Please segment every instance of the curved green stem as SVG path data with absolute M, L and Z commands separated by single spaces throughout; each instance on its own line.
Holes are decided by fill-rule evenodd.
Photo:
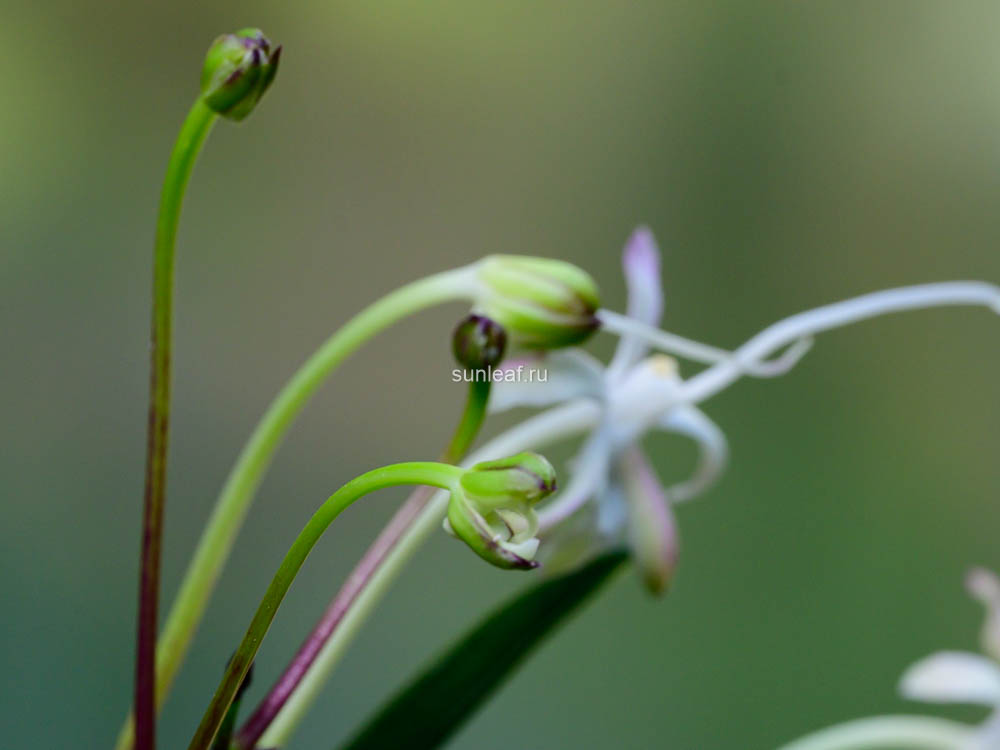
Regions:
M 347 610 L 337 630 L 328 638 L 319 654 L 293 693 L 257 743 L 261 747 L 286 747 L 293 733 L 314 703 L 327 679 L 373 610 L 423 542 L 434 532 L 440 530 L 450 496 L 444 492 L 436 492 L 419 515 L 409 526 Z M 589 399 L 580 399 L 551 409 L 528 419 L 486 443 L 461 463 L 465 466 L 526 450 L 534 450 L 594 427 L 600 418 L 601 407 Z
M 485 418 L 491 386 L 491 382 L 487 380 L 483 382 L 470 382 L 467 397 L 460 420 L 454 432 L 448 445 L 442 454 L 441 461 L 451 464 L 456 463 L 462 459 L 468 451 L 477 436 Z
M 961 750 L 967 746 L 972 733 L 971 728 L 957 722 L 933 717 L 903 716 L 881 716 L 848 722 L 821 730 L 783 746 L 779 750 L 874 750 L 881 748 L 888 750 Z
M 174 600 L 157 646 L 156 706 L 161 706 L 175 677 L 260 481 L 283 437 L 312 395 L 339 364 L 369 339 L 390 325 L 425 308 L 448 301 L 470 297 L 472 284 L 470 268 L 460 268 L 429 276 L 393 291 L 357 314 L 329 338 L 302 366 L 282 389 L 263 416 L 243 448 L 219 496 Z M 119 733 L 116 750 L 128 750 L 132 746 L 133 724 L 130 716 Z
M 236 735 L 234 746 L 248 750 L 253 748 L 274 719 L 292 697 L 327 642 L 341 626 L 347 613 L 372 580 L 386 559 L 420 514 L 434 493 L 434 489 L 425 485 L 416 488 L 401 506 L 365 552 L 283 672 Z M 470 448 L 484 420 L 491 386 L 490 380 L 479 381 L 473 380 L 469 385 L 463 413 L 441 460 L 449 465 L 458 462 Z
M 208 750 L 215 735 L 269 628 L 279 606 L 310 551 L 335 518 L 347 507 L 365 495 L 383 488 L 405 484 L 427 485 L 450 490 L 463 472 L 452 465 L 430 462 L 412 462 L 398 464 L 373 470 L 349 482 L 328 498 L 312 517 L 295 540 L 278 569 L 262 600 L 213 697 L 189 746 L 189 750 Z
M 177 228 L 185 191 L 192 169 L 203 144 L 218 116 L 204 104 L 200 96 L 185 119 L 174 146 L 162 188 L 155 238 L 154 254 L 150 386 L 141 551 L 134 702 L 137 750 L 151 750 L 155 745 L 155 721 L 154 688 L 156 682 L 155 652 L 168 440 L 169 434 L 170 382 L 174 256 Z

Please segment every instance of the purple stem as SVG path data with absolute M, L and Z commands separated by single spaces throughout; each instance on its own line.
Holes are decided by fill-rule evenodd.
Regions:
M 366 551 L 320 619 L 282 674 L 235 737 L 235 745 L 246 750 L 252 749 L 298 686 L 331 635 L 384 560 L 426 505 L 435 490 L 431 487 L 422 486 L 415 489 Z

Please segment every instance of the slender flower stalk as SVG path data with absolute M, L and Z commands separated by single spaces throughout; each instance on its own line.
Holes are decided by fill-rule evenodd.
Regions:
M 501 323 L 513 345 L 546 348 L 576 343 L 594 330 L 594 311 L 597 307 L 596 286 L 584 272 L 567 263 L 520 256 L 489 256 L 473 264 L 432 275 L 393 291 L 353 317 L 335 333 L 302 365 L 273 401 L 244 446 L 221 491 L 176 595 L 157 645 L 156 707 L 165 700 L 261 479 L 289 427 L 318 388 L 345 358 L 389 325 L 429 307 L 451 301 L 468 299 L 475 311 Z M 129 717 L 119 735 L 115 750 L 130 750 L 134 728 Z M 510 284 L 515 277 L 520 285 Z
M 234 737 L 234 747 L 248 750 L 255 747 L 257 742 L 297 689 L 327 642 L 376 571 L 419 515 L 434 492 L 433 487 L 420 486 L 412 492 L 366 551 L 285 669 Z
M 335 333 L 311 356 L 283 388 L 263 416 L 241 452 L 220 494 L 176 595 L 157 645 L 156 658 L 156 706 L 161 706 L 176 675 L 258 485 L 282 439 L 294 420 L 314 393 L 338 365 L 366 341 L 385 328 L 403 318 L 427 307 L 461 297 L 467 288 L 467 270 L 460 269 L 433 275 L 400 288 L 379 300 L 358 314 Z M 128 750 L 132 744 L 132 724 L 128 720 L 119 735 L 116 750 Z
M 134 701 L 136 750 L 152 750 L 155 746 L 156 694 L 157 690 L 156 645 L 169 429 L 174 261 L 177 229 L 185 192 L 192 170 L 203 145 L 219 115 L 241 120 L 252 110 L 276 75 L 280 46 L 271 53 L 270 44 L 258 29 L 246 29 L 236 34 L 220 37 L 209 50 L 202 73 L 202 90 L 181 127 L 171 155 L 162 189 L 154 245 L 150 385 L 141 550 Z M 219 53 L 225 45 L 239 47 L 239 54 L 222 60 Z M 218 99 L 224 97 L 226 106 L 220 109 Z M 245 84 L 251 77 L 255 81 L 249 88 Z M 239 118 L 230 110 L 239 107 Z
M 349 482 L 325 501 L 297 537 L 280 565 L 224 675 L 189 746 L 189 750 L 208 750 L 267 632 L 280 604 L 309 553 L 324 532 L 343 510 L 365 495 L 387 487 L 408 484 L 429 485 L 449 492 L 451 506 L 484 505 L 501 514 L 521 512 L 525 507 L 545 497 L 554 486 L 554 471 L 545 459 L 534 454 L 522 453 L 508 458 L 463 469 L 447 464 L 432 462 L 413 462 L 397 464 L 368 472 Z M 469 539 L 470 546 L 478 552 L 477 540 Z
M 341 512 L 361 497 L 387 487 L 409 484 L 429 485 L 449 489 L 455 484 L 462 471 L 449 465 L 427 462 L 413 462 L 397 464 L 373 470 L 354 479 L 328 498 L 312 517 L 295 540 L 281 563 L 223 677 L 190 745 L 190 750 L 206 750 L 210 745 L 273 620 L 278 608 L 307 556 L 326 529 Z
M 242 450 L 225 483 L 175 597 L 157 645 L 156 708 L 165 700 L 260 482 L 283 437 L 313 394 L 344 359 L 389 325 L 429 307 L 455 300 L 471 300 L 474 309 L 502 320 L 513 344 L 533 346 L 559 346 L 575 342 L 594 330 L 595 300 L 582 272 L 566 264 L 530 264 L 532 275 L 526 288 L 514 289 L 508 286 L 509 279 L 498 272 L 509 261 L 523 274 L 522 259 L 516 256 L 489 256 L 478 263 L 432 275 L 395 290 L 358 314 L 334 334 L 306 361 L 273 401 Z M 132 723 L 129 717 L 119 735 L 115 750 L 128 750 L 132 743 Z M 661 342 L 665 349 L 680 345 L 686 350 L 699 345 L 676 336 L 676 342 Z
M 153 305 L 151 340 L 150 395 L 148 414 L 146 461 L 142 528 L 134 702 L 137 748 L 147 750 L 155 747 L 155 654 L 162 545 L 162 532 L 166 487 L 166 470 L 169 427 L 174 259 L 175 240 L 185 189 L 199 152 L 218 116 L 199 98 L 194 104 L 183 124 L 173 150 L 162 189 L 154 250 Z
M 448 507 L 449 493 L 439 491 L 435 493 L 423 510 L 410 524 L 368 579 L 367 583 L 347 606 L 337 627 L 328 638 L 294 691 L 254 746 L 262 747 L 284 747 L 315 701 L 333 669 L 360 631 L 363 624 L 422 543 L 439 530 Z M 599 407 L 588 400 L 580 400 L 551 409 L 531 418 L 489 441 L 461 463 L 466 466 L 501 457 L 519 450 L 536 450 L 594 427 L 600 415 Z M 238 746 L 243 748 L 253 747 L 243 743 L 242 729 L 238 737 Z
M 235 746 L 249 750 L 254 746 L 293 693 L 360 593 L 435 493 L 432 487 L 420 486 L 413 491 L 363 555 L 284 671 L 236 735 Z M 467 453 L 479 431 L 485 417 L 491 382 L 474 380 L 469 383 L 466 402 L 459 422 L 440 460 L 449 464 L 458 463 Z M 473 361 L 468 349 L 476 342 L 458 334 L 466 323 L 462 323 L 454 338 L 455 355 L 466 366 L 493 366 L 502 359 L 503 343 L 497 345 L 497 335 L 491 339 L 494 350 L 487 360 L 481 354 Z M 475 321 L 479 331 L 483 329 L 482 322 Z

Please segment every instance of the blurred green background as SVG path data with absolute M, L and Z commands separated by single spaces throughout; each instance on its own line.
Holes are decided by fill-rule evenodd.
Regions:
M 781 315 L 885 286 L 954 278 L 1000 279 L 1000 7 L 994 2 L 406 2 L 35 3 L 1 0 L 0 47 L 7 71 L 0 117 L 0 409 L 4 424 L 0 469 L 1 663 L 0 724 L 7 747 L 110 747 L 130 697 L 143 447 L 151 238 L 159 185 L 174 135 L 197 89 L 201 58 L 216 33 L 255 24 L 286 46 L 278 81 L 248 122 L 219 123 L 194 174 L 182 223 L 178 260 L 174 411 L 163 600 L 169 602 L 217 491 L 245 437 L 280 384 L 329 332 L 359 307 L 407 280 L 497 251 L 550 255 L 581 263 L 599 279 L 608 306 L 623 306 L 620 245 L 637 222 L 651 225 L 664 251 L 670 329 L 730 347 Z M 453 741 L 454 748 L 765 748 L 836 720 L 881 712 L 926 710 L 895 698 L 895 681 L 908 663 L 938 648 L 975 648 L 981 612 L 962 591 L 962 576 L 972 563 L 999 567 L 1000 321 L 979 309 L 911 313 L 826 335 L 796 371 L 780 381 L 743 382 L 705 407 L 730 435 L 733 463 L 717 488 L 679 512 L 684 548 L 676 588 L 663 600 L 648 599 L 632 575 L 621 577 L 537 655 Z M 313 508 L 347 478 L 381 463 L 433 456 L 448 434 L 463 392 L 449 380 L 448 333 L 463 309 L 457 304 L 410 319 L 351 359 L 300 420 L 269 474 L 163 717 L 163 747 L 184 744 L 282 553 Z M 295 747 L 330 748 L 433 652 L 528 579 L 488 568 L 441 533 L 424 549 L 374 617 L 296 738 Z M 309 559 L 261 653 L 251 701 L 260 696 L 403 493 L 386 493 L 347 513 Z M 687 471 L 694 452 L 682 441 L 654 437 L 648 446 L 665 478 Z M 613 342 L 601 336 L 592 349 L 606 355 Z

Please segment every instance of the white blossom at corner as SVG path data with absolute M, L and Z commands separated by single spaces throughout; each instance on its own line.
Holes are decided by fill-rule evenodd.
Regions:
M 900 679 L 899 690 L 903 697 L 917 701 L 948 704 L 972 704 L 989 707 L 990 713 L 979 726 L 968 726 L 942 719 L 913 716 L 883 716 L 849 722 L 831 727 L 784 746 L 781 750 L 860 750 L 864 748 L 914 748 L 922 750 L 1000 750 L 1000 664 L 996 659 L 970 652 L 942 651 L 931 655 L 909 667 Z M 986 620 L 981 637 L 987 651 L 1000 640 L 1000 580 L 988 570 L 974 569 L 967 578 L 967 589 L 986 606 Z
M 934 654 L 914 664 L 904 673 L 899 686 L 900 693 L 910 699 L 929 702 L 979 704 L 994 707 L 1000 705 L 1000 666 L 986 657 L 972 653 L 952 651 L 942 651 Z

